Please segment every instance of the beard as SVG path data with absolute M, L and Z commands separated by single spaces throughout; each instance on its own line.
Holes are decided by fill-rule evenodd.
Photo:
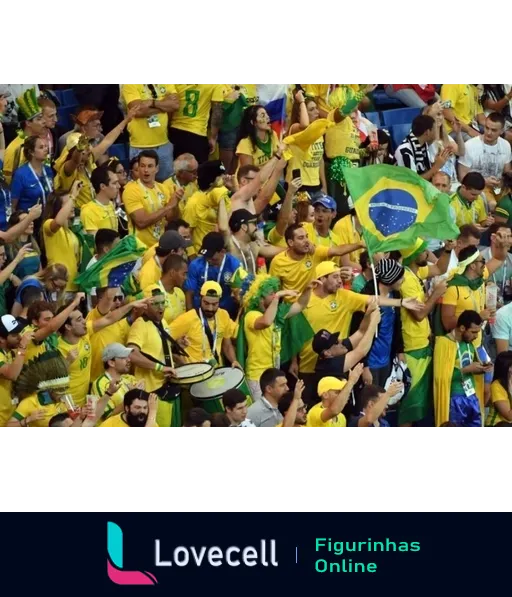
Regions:
M 132 427 L 143 427 L 145 426 L 147 421 L 148 415 L 146 414 L 133 415 L 133 414 L 129 412 L 127 413 L 126 414 L 126 420 L 129 426 Z

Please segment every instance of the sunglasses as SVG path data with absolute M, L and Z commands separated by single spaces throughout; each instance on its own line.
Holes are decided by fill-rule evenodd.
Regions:
M 113 300 L 116 301 L 122 301 L 124 298 L 124 296 L 122 295 L 118 296 L 115 296 Z

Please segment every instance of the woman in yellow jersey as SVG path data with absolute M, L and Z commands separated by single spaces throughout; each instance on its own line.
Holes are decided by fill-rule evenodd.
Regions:
M 49 266 L 56 264 L 63 264 L 67 270 L 67 277 L 66 292 L 75 292 L 77 288 L 74 282 L 78 272 L 82 254 L 81 244 L 79 238 L 71 229 L 74 218 L 75 208 L 74 200 L 71 194 L 55 192 L 50 195 L 43 217 L 42 239 Z
M 512 351 L 507 351 L 498 355 L 494 367 L 494 379 L 491 388 L 491 403 L 488 416 L 485 423 L 486 426 L 495 426 L 501 422 L 512 423 Z
M 240 166 L 253 165 L 260 167 L 267 163 L 278 149 L 279 145 L 279 141 L 276 133 L 272 130 L 268 114 L 264 107 L 260 105 L 256 105 L 249 108 L 245 111 L 240 127 L 239 140 L 236 150 Z
M 310 157 L 306 160 L 302 160 L 294 156 L 288 163 L 286 180 L 291 182 L 294 171 L 300 170 L 300 174 L 303 184 L 299 192 L 307 192 L 311 196 L 320 191 L 326 194 L 327 185 L 325 175 L 325 170 L 323 158 L 324 152 L 324 139 L 322 135 L 313 145 L 310 150 Z M 300 89 L 295 95 L 295 101 L 293 105 L 289 135 L 292 135 L 304 130 L 313 122 L 319 119 L 319 111 L 314 98 L 304 96 L 304 92 Z
M 68 137 L 65 149 L 55 163 L 55 168 L 57 175 L 55 182 L 55 190 L 69 191 L 76 180 L 80 180 L 83 184 L 77 199 L 77 207 L 81 207 L 93 199 L 95 194 L 90 181 L 90 177 L 98 159 L 107 152 L 124 130 L 128 123 L 137 115 L 139 108 L 135 107 L 129 111 L 125 119 L 104 137 L 102 141 L 96 146 L 91 146 L 91 140 L 81 133 L 73 133 Z

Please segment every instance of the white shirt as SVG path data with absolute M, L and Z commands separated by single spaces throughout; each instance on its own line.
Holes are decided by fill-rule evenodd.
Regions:
M 459 163 L 473 171 L 479 172 L 484 178 L 493 177 L 502 178 L 504 167 L 512 161 L 512 150 L 510 144 L 505 140 L 500 137 L 494 146 L 488 145 L 483 142 L 483 137 L 479 136 L 471 139 L 465 143 L 465 155 L 459 158 Z
M 512 347 L 512 302 L 497 311 L 495 324 L 491 326 L 493 338 L 496 340 L 508 340 L 509 351 Z
M 92 303 L 91 296 L 96 296 L 97 292 L 95 287 L 90 289 L 90 291 L 87 295 L 87 305 L 88 311 L 89 313 L 92 309 Z M 86 270 L 93 266 L 98 260 L 97 256 L 93 256 L 86 267 Z

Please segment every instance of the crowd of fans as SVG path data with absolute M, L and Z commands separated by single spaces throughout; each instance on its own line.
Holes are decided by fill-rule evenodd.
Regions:
M 420 111 L 402 142 L 394 144 L 389 132 L 368 120 L 375 85 L 290 85 L 283 133 L 275 132 L 255 85 L 76 85 L 79 102 L 70 131 L 58 125 L 58 98 L 49 85 L 0 85 L 0 426 L 138 427 L 165 426 L 273 427 L 502 426 L 512 424 L 512 94 L 511 85 L 384 85 L 386 95 Z M 410 169 L 450 197 L 451 215 L 460 232 L 453 240 L 422 238 L 398 251 L 368 255 L 361 226 L 343 174 L 346 169 L 378 164 Z M 107 260 L 119 243 L 131 238 L 145 250 L 129 273 L 136 288 L 100 284 L 83 292 L 77 277 Z M 283 137 L 300 134 L 321 118 L 333 123 L 301 157 L 289 155 Z M 112 157 L 113 145 L 128 142 L 127 160 Z

